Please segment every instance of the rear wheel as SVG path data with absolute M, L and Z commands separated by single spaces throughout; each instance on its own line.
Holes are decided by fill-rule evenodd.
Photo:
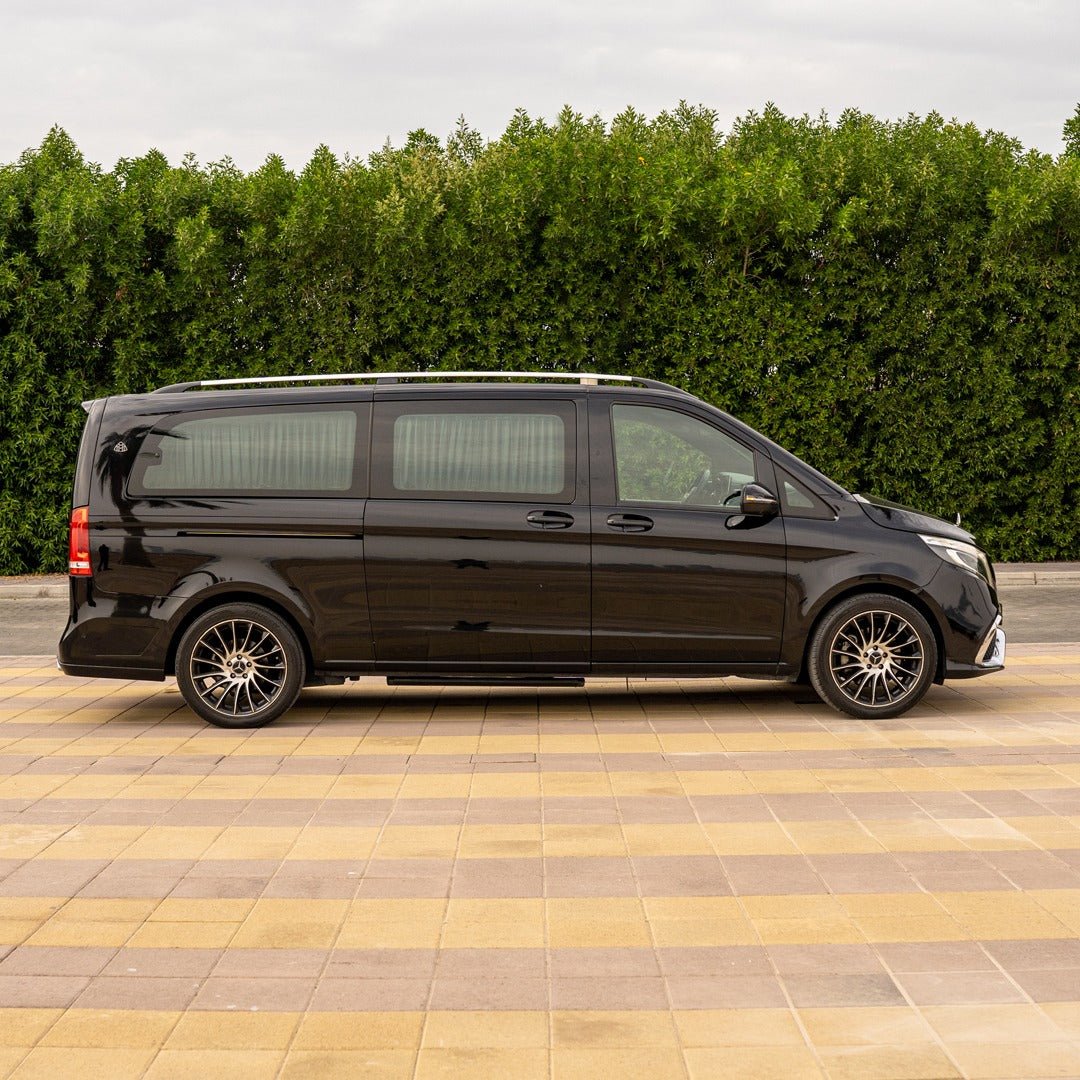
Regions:
M 932 681 L 937 667 L 937 644 L 927 620 L 912 604 L 887 594 L 864 594 L 844 600 L 828 613 L 816 629 L 809 648 L 808 671 L 812 685 L 821 698 L 837 710 L 856 717 L 869 719 L 895 717 L 907 711 L 923 697 Z
M 300 645 L 291 627 L 276 614 L 255 604 L 227 604 L 204 613 L 190 625 L 181 639 L 176 656 L 176 677 L 183 697 L 192 710 L 217 727 L 248 728 L 266 725 L 289 709 L 298 696 L 304 678 L 304 660 Z

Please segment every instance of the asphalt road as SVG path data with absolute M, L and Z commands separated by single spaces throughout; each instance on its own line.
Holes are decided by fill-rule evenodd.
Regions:
M 1001 594 L 1005 612 L 1004 621 L 1009 641 L 1018 643 L 1073 642 L 1080 641 L 1080 586 L 1044 585 L 1002 587 Z M 32 655 L 53 654 L 66 618 L 67 601 L 58 599 L 34 599 L 24 600 L 2 599 L 0 603 L 0 655 Z

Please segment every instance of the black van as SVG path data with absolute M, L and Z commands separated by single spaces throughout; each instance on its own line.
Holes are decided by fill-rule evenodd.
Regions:
M 377 674 L 394 683 L 534 685 L 580 683 L 585 676 L 752 676 L 808 680 L 827 703 L 857 718 L 895 717 L 919 701 L 931 683 L 1002 669 L 1006 642 L 991 563 L 968 532 L 939 518 L 852 494 L 739 421 L 671 385 L 626 376 L 439 372 L 214 380 L 89 401 L 75 479 L 70 535 L 71 615 L 59 645 L 59 664 L 67 674 L 160 680 L 174 673 L 190 708 L 217 726 L 250 727 L 269 722 L 290 708 L 303 686 Z

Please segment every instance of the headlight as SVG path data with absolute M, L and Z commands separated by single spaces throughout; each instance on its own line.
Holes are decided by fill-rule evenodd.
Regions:
M 980 576 L 989 583 L 993 584 L 993 573 L 987 556 L 978 547 L 965 542 L 932 535 L 919 534 L 921 540 L 936 554 L 943 559 Z

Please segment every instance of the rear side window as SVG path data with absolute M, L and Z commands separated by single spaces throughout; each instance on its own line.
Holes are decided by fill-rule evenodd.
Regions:
M 402 497 L 500 500 L 541 499 L 558 502 L 573 500 L 575 419 L 574 407 L 570 402 L 531 403 L 466 401 L 453 403 L 388 403 L 376 405 L 375 420 L 373 494 L 377 497 Z
M 225 410 L 170 418 L 150 431 L 137 455 L 129 486 L 131 494 L 148 496 L 211 494 L 259 495 L 324 495 L 349 493 L 356 484 L 356 448 L 357 416 L 353 407 L 339 408 L 279 408 L 260 410 Z

